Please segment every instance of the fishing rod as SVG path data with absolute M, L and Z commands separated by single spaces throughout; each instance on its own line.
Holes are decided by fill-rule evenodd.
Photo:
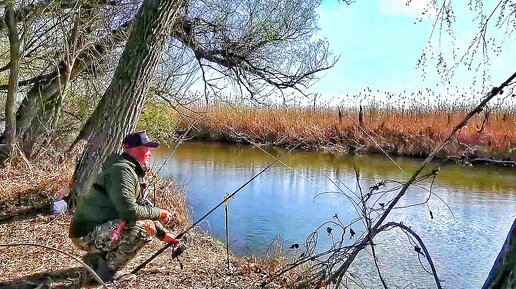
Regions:
M 292 148 L 279 158 L 277 158 L 272 162 L 255 175 L 227 197 L 227 200 L 235 195 L 242 189 L 263 173 L 268 169 L 279 161 L 281 157 L 282 157 L 289 153 L 299 145 L 299 144 Z M 192 229 L 218 208 L 224 204 L 226 200 L 226 198 L 214 207 L 195 222 L 182 232 L 176 236 L 176 239 L 180 239 L 183 235 Z M 141 264 L 131 271 L 131 274 L 135 274 L 168 248 L 174 244 L 169 242 Z

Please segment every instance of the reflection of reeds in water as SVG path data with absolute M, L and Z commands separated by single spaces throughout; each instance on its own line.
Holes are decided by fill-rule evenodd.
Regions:
M 454 108 L 442 107 L 431 109 L 418 108 L 410 109 L 364 107 L 362 129 L 358 127 L 359 109 L 344 109 L 321 107 L 312 108 L 292 107 L 231 107 L 227 105 L 216 106 L 200 107 L 194 109 L 203 113 L 186 112 L 198 119 L 196 127 L 201 130 L 194 133 L 198 138 L 225 141 L 242 141 L 242 135 L 255 142 L 283 146 L 302 142 L 305 149 L 355 150 L 363 152 L 379 152 L 374 140 L 386 151 L 394 155 L 426 156 L 436 144 L 440 143 L 443 139 L 466 113 L 467 107 Z M 447 145 L 441 156 L 454 155 L 465 155 L 471 157 L 486 157 L 490 156 L 509 157 L 516 141 L 515 111 L 511 110 L 489 112 L 487 119 L 485 113 L 475 116 L 469 124 L 459 132 L 453 142 Z M 178 129 L 186 130 L 187 124 L 180 122 Z

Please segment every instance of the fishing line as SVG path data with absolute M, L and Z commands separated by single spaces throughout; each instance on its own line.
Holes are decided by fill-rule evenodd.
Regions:
M 366 136 L 372 140 L 375 144 L 396 166 L 400 171 L 406 175 L 408 175 L 401 167 L 376 141 L 365 129 L 360 126 L 355 119 L 348 115 L 348 116 Z M 249 143 L 271 157 L 275 157 L 260 146 L 246 137 L 244 134 L 236 132 L 233 128 L 225 124 L 223 126 L 231 131 L 235 134 L 241 137 Z M 279 161 L 280 163 L 312 184 L 324 191 L 327 190 L 321 186 L 323 185 L 318 184 L 284 162 L 277 158 L 274 163 Z M 150 258 L 135 269 L 131 272 L 134 274 L 167 248 L 171 245 L 169 244 L 161 249 L 155 254 Z M 344 202 L 332 194 L 329 194 L 343 204 L 349 207 L 354 210 L 357 210 L 349 204 Z M 463 280 L 465 280 L 457 274 L 449 269 L 445 268 L 442 264 L 436 262 L 438 265 L 447 271 L 452 273 Z M 206 215 L 201 218 L 205 218 L 209 214 L 211 214 L 212 210 Z M 186 118 L 193 119 L 188 116 L 183 116 Z M 198 221 L 197 220 L 196 224 L 200 222 L 202 219 Z M 177 236 L 183 235 L 186 231 Z M 194 227 L 191 227 L 186 230 L 189 230 Z
M 347 115 L 363 133 L 367 135 L 375 144 L 395 165 L 407 176 L 409 175 L 397 164 L 395 160 L 391 158 L 389 154 L 378 144 L 372 136 L 365 131 L 359 123 L 357 123 L 355 119 L 354 119 L 349 115 Z
M 248 138 L 242 133 L 238 132 L 234 129 L 228 125 L 222 124 L 223 127 L 229 130 L 236 135 L 242 138 L 246 141 L 253 146 L 257 148 L 269 156 L 276 158 L 272 154 L 268 152 L 259 145 Z M 297 174 L 310 183 L 317 187 L 323 191 L 327 190 L 321 185 L 315 182 L 307 177 L 303 174 L 287 164 L 281 160 L 279 160 L 280 163 L 292 171 Z M 184 118 L 191 122 L 194 122 L 193 118 L 180 112 L 173 106 L 171 107 L 177 112 Z M 329 194 L 336 200 L 354 210 L 354 207 L 338 198 L 334 194 Z M 214 119 L 206 115 L 203 115 L 204 118 L 208 118 L 212 120 Z M 199 112 L 191 111 L 199 115 L 201 114 Z M 329 178 L 326 174 L 323 175 Z
M 246 141 L 253 146 L 257 148 L 269 156 L 275 158 L 275 156 L 265 150 L 261 146 L 245 136 L 245 134 L 238 132 L 230 126 L 225 124 L 222 124 L 223 127 L 229 130 L 236 135 L 242 138 Z M 315 182 L 307 177 L 303 174 L 287 164 L 281 160 L 279 160 L 280 163 L 292 171 L 297 174 L 310 183 L 324 191 L 327 191 L 323 186 Z M 191 116 L 185 115 L 180 112 L 174 107 L 172 107 L 175 111 L 182 115 L 182 117 L 188 119 L 190 122 L 195 120 Z M 346 203 L 332 195 L 338 201 L 354 210 L 352 206 Z M 207 115 L 203 115 L 204 118 L 208 118 L 213 120 L 213 118 Z M 199 115 L 201 113 L 193 111 L 195 113 Z M 329 177 L 325 174 L 324 176 Z
M 179 137 L 179 141 L 175 144 L 174 148 L 167 156 L 159 168 L 155 173 L 156 176 L 158 176 L 161 170 L 170 158 L 171 156 L 175 154 L 175 153 L 179 147 L 184 141 L 186 137 L 191 130 L 195 125 L 196 124 L 189 124 L 189 126 L 187 130 Z M 155 187 L 158 181 L 159 180 L 155 178 L 151 184 L 145 189 L 143 194 L 145 199 L 147 194 L 146 190 L 151 187 L 153 188 L 153 196 L 152 205 L 155 205 L 156 197 L 156 187 Z
M 242 138 L 253 146 L 257 148 L 269 156 L 274 158 L 276 157 L 264 149 L 259 145 L 247 137 L 244 133 L 238 132 L 230 126 L 225 124 L 222 124 L 223 127 L 229 130 L 234 134 Z M 278 161 L 287 168 L 303 178 L 305 180 L 322 190 L 324 192 L 328 191 L 323 186 L 315 182 L 297 170 L 287 164 L 281 160 Z M 340 203 L 346 206 L 355 211 L 359 215 L 361 214 L 355 207 L 351 205 L 339 198 L 338 198 L 333 194 L 328 194 Z M 182 116 L 190 121 L 193 121 L 193 118 L 187 115 L 181 114 Z M 352 193 L 354 192 L 343 183 L 346 188 Z M 204 118 L 208 118 L 212 120 L 214 118 L 204 115 Z M 325 178 L 332 179 L 328 175 L 324 174 Z M 395 164 L 399 167 L 393 159 L 389 157 Z M 336 187 L 339 188 L 339 186 Z
M 190 124 L 187 130 L 180 136 L 179 140 L 174 147 L 174 148 L 168 155 L 165 159 L 163 163 L 161 164 L 159 169 L 157 170 L 156 174 L 160 174 L 159 173 L 164 166 L 172 155 L 174 155 L 177 150 L 182 143 L 183 143 L 186 138 L 186 137 L 191 130 L 194 125 L 195 124 Z
M 321 185 L 315 182 L 307 177 L 302 173 L 298 171 L 281 160 L 278 161 L 287 168 L 300 176 L 307 181 L 320 189 L 324 192 L 328 191 Z M 246 137 L 244 134 L 236 132 L 230 127 L 226 125 L 224 125 L 225 127 L 229 129 L 234 133 L 238 135 L 251 144 L 255 147 L 259 149 L 266 154 L 272 157 L 275 157 L 270 153 L 268 152 L 256 143 Z M 345 205 L 352 209 L 356 209 L 354 207 L 338 198 L 334 195 L 330 194 L 333 198 L 339 201 L 340 203 Z M 323 175 L 328 178 L 330 177 L 325 174 Z
M 473 287 L 471 288 L 475 288 L 475 284 L 472 283 L 467 279 L 461 276 L 450 269 L 447 268 L 440 263 L 434 259 L 432 259 L 433 263 L 437 264 L 438 265 L 443 269 L 448 272 L 457 277 L 464 282 L 467 283 Z

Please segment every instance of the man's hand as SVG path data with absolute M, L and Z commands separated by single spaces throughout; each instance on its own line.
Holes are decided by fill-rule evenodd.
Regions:
M 164 224 L 166 225 L 167 224 L 174 218 L 175 218 L 175 212 L 174 214 L 167 210 L 161 209 L 160 212 L 160 221 Z
M 164 242 L 168 243 L 172 243 L 173 245 L 177 245 L 179 244 L 179 240 L 175 239 L 172 234 L 169 233 L 168 232 L 162 240 Z
M 136 224 L 139 225 L 145 229 L 150 236 L 155 236 L 157 231 L 154 221 L 150 220 L 140 220 L 136 221 Z

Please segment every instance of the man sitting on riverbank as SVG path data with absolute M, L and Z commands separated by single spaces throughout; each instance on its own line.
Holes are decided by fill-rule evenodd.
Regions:
M 158 143 L 150 141 L 145 132 L 136 132 L 126 136 L 123 141 L 124 153 L 111 155 L 103 165 L 102 171 L 97 178 L 90 192 L 82 195 L 78 203 L 69 231 L 69 236 L 77 247 L 88 252 L 82 259 L 95 270 L 103 281 L 112 281 L 115 272 L 120 269 L 147 243 L 155 236 L 165 242 L 178 245 L 178 241 L 162 226 L 175 218 L 175 214 L 163 209 L 152 206 L 144 197 L 144 185 L 143 178 L 148 168 L 152 148 L 158 147 Z

